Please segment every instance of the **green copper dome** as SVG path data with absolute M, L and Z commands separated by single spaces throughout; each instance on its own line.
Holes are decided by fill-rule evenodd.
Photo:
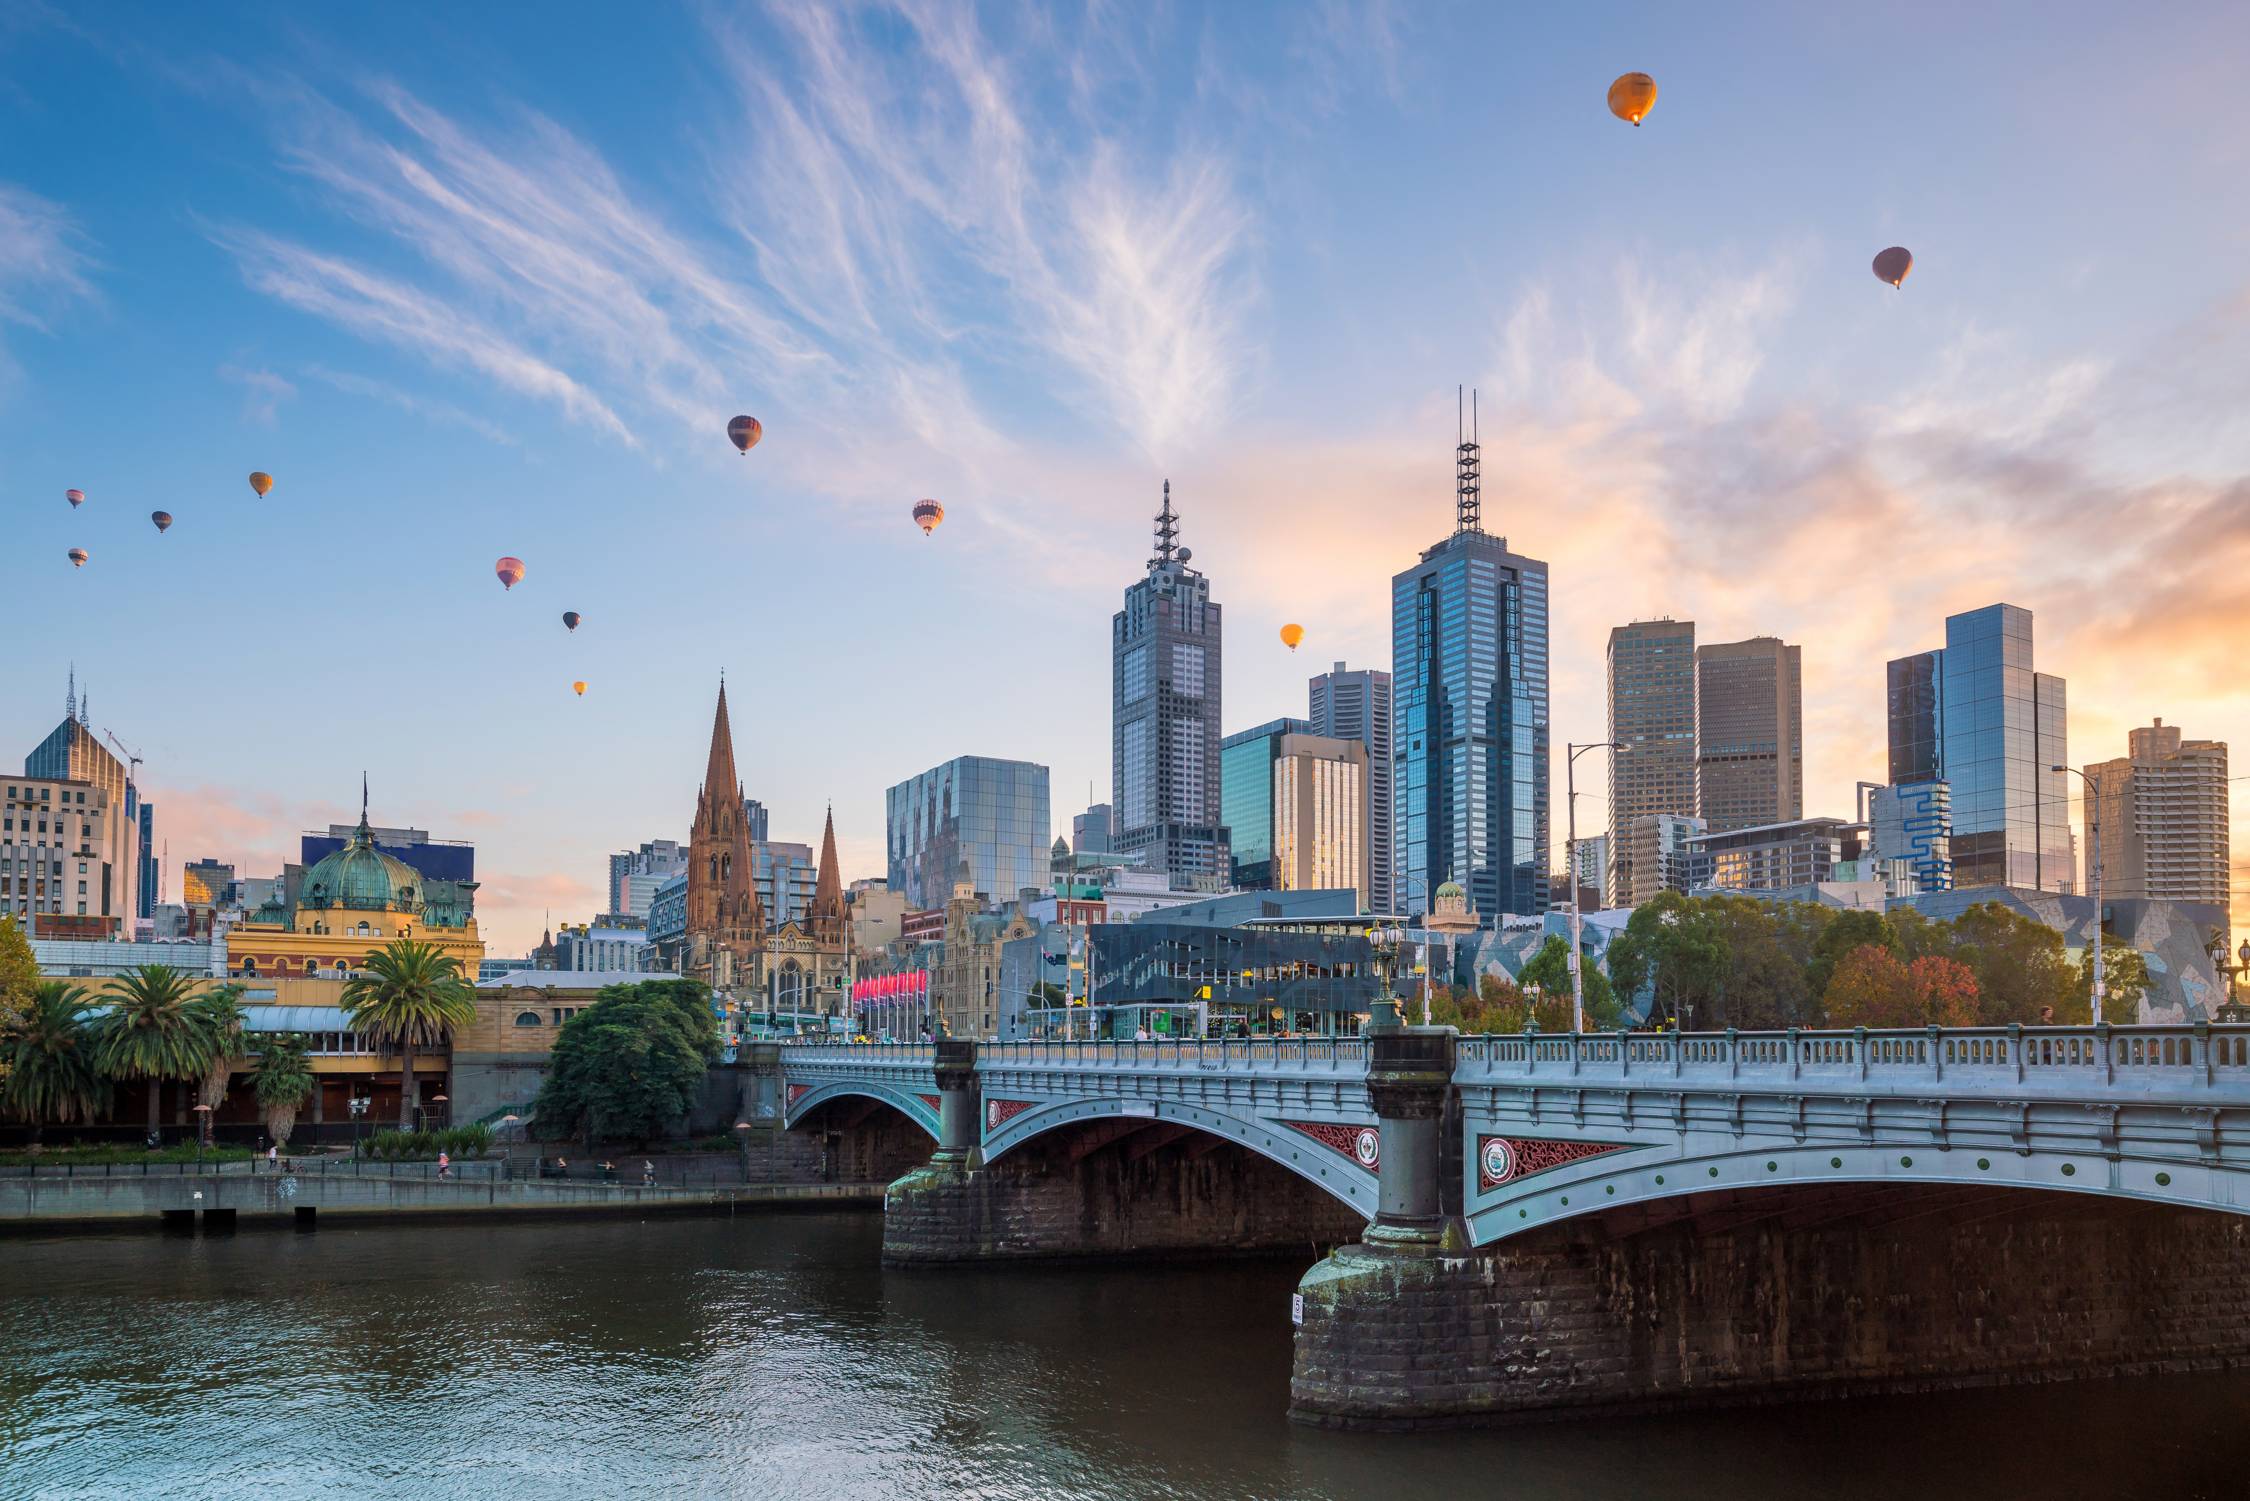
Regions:
M 412 867 L 374 848 L 370 830 L 364 818 L 347 846 L 321 860 L 307 871 L 300 888 L 299 905 L 304 908 L 420 913 L 423 905 L 422 878 Z
M 1465 889 L 1457 882 L 1449 880 L 1440 884 L 1435 893 L 1435 899 L 1462 898 L 1466 897 Z

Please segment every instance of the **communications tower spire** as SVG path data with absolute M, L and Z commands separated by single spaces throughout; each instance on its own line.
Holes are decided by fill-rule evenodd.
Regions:
M 1171 504 L 1169 480 L 1164 481 L 1162 509 L 1156 518 L 1155 532 L 1156 546 L 1152 567 L 1173 562 L 1177 551 L 1177 518 Z
M 1480 476 L 1481 448 L 1478 440 L 1474 393 L 1469 393 L 1465 426 L 1460 411 L 1460 391 L 1457 387 L 1457 532 L 1481 531 L 1481 480 Z

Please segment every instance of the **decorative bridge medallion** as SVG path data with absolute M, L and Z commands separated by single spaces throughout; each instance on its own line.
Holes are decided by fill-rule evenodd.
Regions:
M 1478 1150 L 1479 1190 L 1488 1190 L 1504 1184 L 1590 1158 L 1626 1149 L 1623 1144 L 1490 1136 L 1480 1136 Z
M 792 1083 L 787 1086 L 788 1092 L 788 1105 L 793 1108 L 804 1094 L 808 1093 L 814 1086 L 801 1083 Z
M 1015 1116 L 1030 1108 L 1032 1103 L 1028 1101 L 1005 1099 L 994 1099 L 987 1102 L 986 1111 L 987 1131 L 995 1131 Z
M 1340 1123 L 1285 1121 L 1286 1125 L 1344 1156 L 1369 1172 L 1379 1171 L 1380 1137 L 1375 1127 Z

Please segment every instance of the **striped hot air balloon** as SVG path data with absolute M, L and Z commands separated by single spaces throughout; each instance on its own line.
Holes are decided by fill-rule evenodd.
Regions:
M 503 556 L 495 563 L 495 572 L 505 589 L 511 590 L 525 575 L 525 566 L 521 560 L 512 556 Z
M 945 510 L 942 504 L 933 499 L 925 498 L 917 502 L 912 509 L 913 519 L 928 537 L 944 520 Z

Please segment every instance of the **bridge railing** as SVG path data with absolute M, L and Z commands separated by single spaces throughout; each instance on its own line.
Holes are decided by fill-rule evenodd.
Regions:
M 2017 1084 L 2143 1088 L 2235 1088 L 2250 1092 L 2250 1024 L 2199 1024 L 2182 1026 L 1746 1031 L 1700 1033 L 1521 1034 L 1463 1038 L 1457 1047 L 1460 1075 L 1531 1081 L 1633 1077 L 1727 1078 L 1760 1083 L 1894 1081 L 1920 1084 L 1947 1080 L 1990 1087 Z
M 1295 1073 L 1309 1072 L 1363 1073 L 1367 1066 L 1367 1043 L 1359 1038 L 1301 1038 L 1293 1039 L 1257 1039 L 1070 1041 L 1036 1040 L 979 1043 L 979 1065 L 1004 1066 L 1075 1067 L 1108 1071 L 1146 1069 L 1230 1070 Z
M 782 1053 L 784 1066 L 800 1062 L 823 1062 L 836 1061 L 895 1066 L 930 1066 L 935 1062 L 935 1044 L 926 1042 L 885 1042 L 851 1043 L 806 1042 L 787 1044 Z

